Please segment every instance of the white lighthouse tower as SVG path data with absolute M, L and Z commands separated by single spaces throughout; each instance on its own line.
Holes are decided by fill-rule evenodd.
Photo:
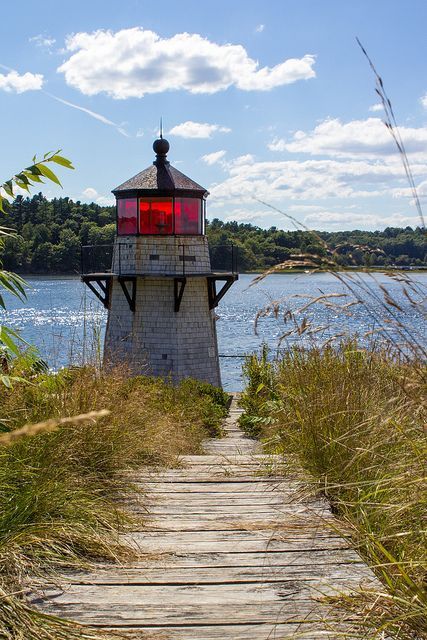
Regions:
M 117 203 L 117 233 L 112 253 L 105 247 L 83 247 L 82 278 L 108 309 L 108 318 L 105 338 L 104 362 L 107 366 L 124 363 L 132 373 L 167 377 L 176 382 L 184 378 L 191 377 L 221 386 L 214 310 L 219 301 L 238 277 L 233 246 L 224 247 L 215 254 L 221 257 L 220 269 L 212 270 L 211 257 L 205 232 L 205 218 L 207 190 L 170 165 L 166 157 L 169 150 L 169 142 L 161 137 L 152 144 L 157 157 L 152 165 L 113 190 Z

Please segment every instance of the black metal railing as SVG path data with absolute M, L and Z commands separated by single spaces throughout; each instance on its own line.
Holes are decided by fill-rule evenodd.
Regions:
M 213 272 L 224 272 L 236 274 L 238 273 L 238 247 L 231 243 L 227 244 L 209 246 L 209 253 L 211 268 Z
M 148 273 L 161 273 L 156 269 L 148 269 L 143 273 L 139 273 L 135 263 L 131 267 L 129 257 L 129 250 L 122 250 L 121 242 L 114 245 L 85 245 L 81 247 L 81 275 L 112 273 L 114 251 L 116 251 L 114 262 L 114 274 L 119 275 L 144 275 Z M 237 247 L 231 243 L 227 244 L 209 246 L 209 253 L 211 272 L 238 274 L 238 254 Z M 177 257 L 177 275 L 184 276 L 197 272 L 197 258 L 194 254 L 194 249 L 188 245 L 179 245 L 179 253 Z M 150 255 L 149 259 L 154 262 L 155 255 Z
M 81 248 L 81 274 L 107 273 L 111 273 L 112 269 L 113 255 L 114 245 L 112 244 L 106 245 L 105 243 L 101 245 L 83 245 Z

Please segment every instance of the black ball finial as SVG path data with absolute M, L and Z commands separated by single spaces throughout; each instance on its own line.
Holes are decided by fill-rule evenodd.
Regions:
M 153 142 L 153 149 L 156 154 L 158 159 L 162 159 L 161 158 L 165 159 L 170 147 L 169 142 L 165 139 L 161 137 Z

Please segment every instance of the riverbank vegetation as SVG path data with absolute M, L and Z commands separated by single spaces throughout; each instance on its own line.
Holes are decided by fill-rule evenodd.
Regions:
M 427 497 L 426 474 L 427 444 L 425 398 L 427 374 L 424 362 L 398 357 L 392 349 L 363 348 L 355 341 L 347 341 L 335 346 L 292 347 L 274 361 L 270 361 L 266 350 L 247 359 L 244 368 L 247 386 L 241 401 L 245 411 L 240 423 L 250 436 L 262 439 L 268 451 L 283 455 L 286 461 L 305 471 L 307 480 L 319 492 L 325 494 L 357 549 L 382 582 L 384 590 L 364 591 L 337 599 L 346 609 L 358 614 L 359 626 L 353 637 L 416 639 L 427 639 L 427 538 L 426 531 Z
M 9 364 L 13 388 L 2 388 L 0 407 L 0 536 L 0 638 L 7 640 L 52 640 L 83 637 L 78 627 L 36 612 L 26 603 L 25 594 L 37 576 L 55 580 L 55 572 L 66 567 L 87 567 L 96 559 L 118 560 L 131 553 L 119 540 L 118 534 L 132 525 L 132 518 L 123 507 L 123 499 L 133 488 L 126 473 L 131 469 L 148 465 L 175 465 L 180 454 L 200 453 L 202 439 L 220 434 L 222 421 L 227 412 L 228 396 L 220 390 L 194 380 L 188 380 L 175 387 L 159 379 L 129 376 L 127 371 L 117 369 L 104 374 L 90 367 L 65 369 L 56 374 L 43 371 L 43 364 L 33 358 L 31 368 L 26 359 Z M 22 427 L 39 422 L 36 429 Z M 97 637 L 87 629 L 84 637 Z M 101 414 L 91 415 L 92 410 L 102 410 Z M 139 493 L 139 500 L 144 504 L 144 495 Z
M 225 222 L 214 218 L 207 226 L 207 235 L 211 246 L 233 243 L 237 246 L 240 271 L 258 271 L 286 261 L 299 254 L 309 254 L 322 257 L 326 255 L 325 245 L 334 252 L 334 260 L 339 267 L 354 266 L 372 267 L 405 266 L 421 267 L 427 265 L 427 255 L 424 231 L 420 228 L 388 228 L 383 231 L 348 231 L 332 232 L 284 231 L 273 227 L 267 230 L 247 223 Z M 19 234 L 4 239 L 0 254 L 5 269 L 22 273 L 75 273 L 80 271 L 80 246 L 90 244 L 112 244 L 115 236 L 115 208 L 111 206 L 102 206 L 96 203 L 85 204 L 66 197 L 47 200 L 41 193 L 30 198 L 19 196 L 14 200 L 10 212 L 4 220 L 0 216 L 0 222 L 14 229 Z M 230 256 L 225 252 L 224 257 L 224 269 Z

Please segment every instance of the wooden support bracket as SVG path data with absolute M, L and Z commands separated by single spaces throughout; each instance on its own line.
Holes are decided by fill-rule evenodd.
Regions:
M 137 290 L 136 276 L 118 276 L 118 280 L 121 286 L 123 292 L 129 305 L 130 310 L 135 313 L 136 297 L 136 288 Z M 127 288 L 129 283 L 131 285 L 131 289 Z
M 209 307 L 211 309 L 217 307 L 220 301 L 232 285 L 236 280 L 237 276 L 233 274 L 233 275 L 216 276 L 208 277 L 207 280 L 208 291 Z M 219 291 L 217 291 L 216 286 L 216 282 L 220 280 L 225 282 Z
M 83 281 L 100 301 L 101 301 L 105 308 L 108 309 L 110 305 L 111 291 L 111 276 L 106 275 L 104 276 L 89 276 L 85 275 L 81 277 Z
M 179 312 L 180 307 L 183 295 L 187 280 L 186 277 L 175 277 L 174 280 L 174 311 Z

